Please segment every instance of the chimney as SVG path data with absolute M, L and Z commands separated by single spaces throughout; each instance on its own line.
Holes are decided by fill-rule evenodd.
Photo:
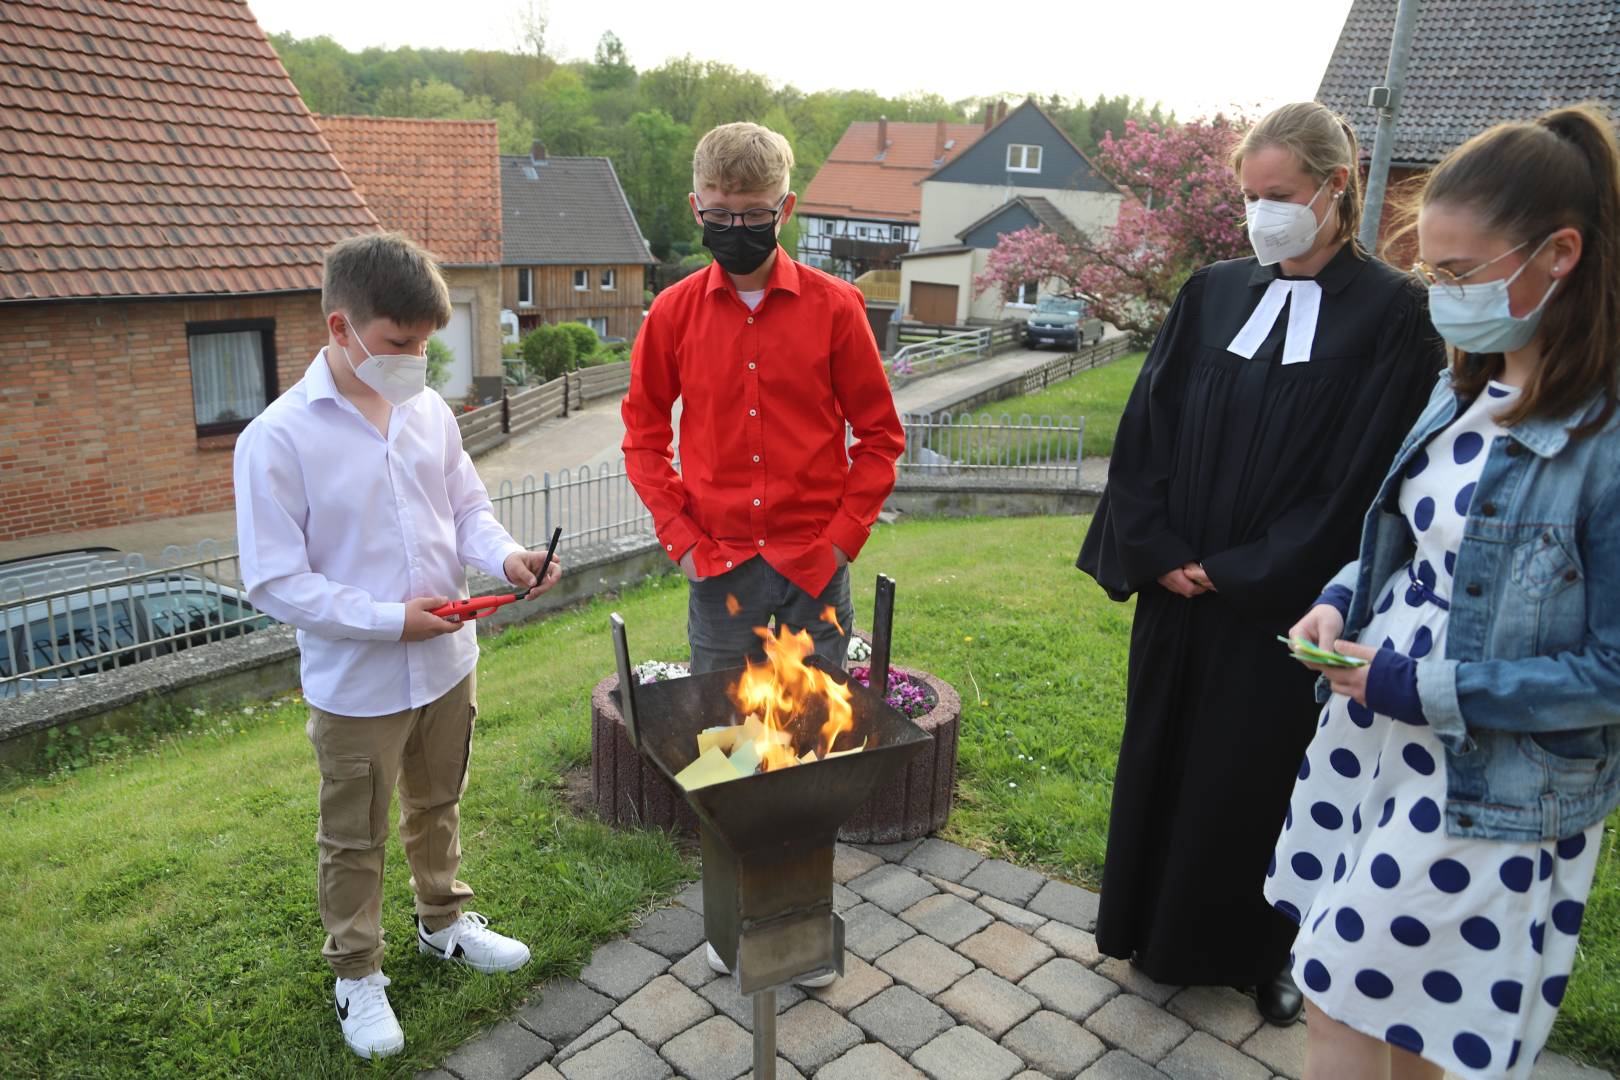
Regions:
M 987 131 L 992 127 L 995 121 L 993 104 L 986 103 L 983 124 L 984 130 Z
M 538 163 L 547 160 L 547 151 L 544 142 L 537 139 L 532 142 L 531 151 L 531 162 Z
M 999 123 L 1004 120 L 1007 112 L 1007 104 L 1004 100 L 997 103 L 996 116 L 996 122 Z
M 947 136 L 947 125 L 945 120 L 939 120 L 936 124 L 936 145 L 934 159 L 937 161 L 943 158 L 945 153 L 945 147 Z
M 887 128 L 888 124 L 887 117 L 881 115 L 878 121 L 877 136 L 877 156 L 880 158 L 884 155 L 888 146 L 887 133 Z

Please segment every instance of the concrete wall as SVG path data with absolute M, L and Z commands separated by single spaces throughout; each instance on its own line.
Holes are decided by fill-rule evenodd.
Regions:
M 231 464 L 236 435 L 198 436 L 195 420 L 186 324 L 244 319 L 271 319 L 277 383 L 272 397 L 293 386 L 327 338 L 317 292 L 254 298 L 22 304 L 0 306 L 0 523 L 0 540 L 130 523 L 165 516 L 227 510 L 232 507 Z
M 955 183 L 932 179 L 923 183 L 919 247 L 960 244 L 957 234 L 1019 194 L 1047 198 L 1083 231 L 1092 232 L 1112 227 L 1124 197 L 1112 189 L 1106 192 L 1029 187 L 1025 185 Z
M 454 302 L 472 304 L 474 376 L 498 376 L 502 374 L 499 314 L 502 304 L 501 268 L 497 266 L 481 267 L 446 267 L 443 271 Z

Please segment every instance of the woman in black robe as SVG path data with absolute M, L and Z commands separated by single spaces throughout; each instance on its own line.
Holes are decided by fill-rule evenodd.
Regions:
M 1356 554 L 1362 515 L 1444 363 L 1443 348 L 1428 319 L 1425 294 L 1413 279 L 1366 255 L 1353 239 L 1359 220 L 1355 140 L 1347 125 L 1319 104 L 1285 105 L 1255 126 L 1235 155 L 1257 256 L 1201 268 L 1186 282 L 1155 341 L 1119 425 L 1106 489 L 1077 562 L 1118 601 L 1137 595 L 1130 651 L 1125 729 L 1116 774 L 1097 934 L 1098 947 L 1163 983 L 1254 986 L 1262 1014 L 1277 1024 L 1295 1020 L 1302 1000 L 1286 969 L 1297 925 L 1266 905 L 1261 886 L 1300 762 L 1315 727 L 1314 676 L 1276 642 L 1327 579 Z

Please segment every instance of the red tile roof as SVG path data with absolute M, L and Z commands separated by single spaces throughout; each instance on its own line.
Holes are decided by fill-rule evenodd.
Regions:
M 800 198 L 797 209 L 798 214 L 919 223 L 922 193 L 919 183 L 946 161 L 956 158 L 985 132 L 981 124 L 945 124 L 944 140 L 955 142 L 941 154 L 937 123 L 887 122 L 886 136 L 887 148 L 880 161 L 878 144 L 879 122 L 853 122 Z
M 316 120 L 339 161 L 385 229 L 403 232 L 449 265 L 499 265 L 502 260 L 502 216 L 497 127 L 494 120 L 467 121 L 350 116 L 316 116 Z
M 258 293 L 319 289 L 322 251 L 337 239 L 377 228 L 377 222 L 341 168 L 246 4 L 237 0 L 7 0 L 0 4 L 0 301 Z

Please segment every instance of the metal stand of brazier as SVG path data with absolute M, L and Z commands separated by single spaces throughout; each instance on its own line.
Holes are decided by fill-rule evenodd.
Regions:
M 850 749 L 867 739 L 863 752 L 744 777 L 682 793 L 699 819 L 703 859 L 704 922 L 708 940 L 728 966 L 740 993 L 753 999 L 755 1080 L 776 1080 L 776 991 L 796 980 L 844 970 L 844 923 L 833 909 L 833 860 L 837 831 L 881 785 L 895 776 L 931 737 L 885 702 L 893 606 L 894 581 L 880 574 L 874 611 L 872 689 L 849 682 L 842 670 L 814 656 L 810 661 L 850 688 L 854 724 L 833 749 Z M 630 743 L 670 779 L 696 758 L 698 732 L 739 721 L 731 693 L 743 669 L 733 669 L 643 685 L 635 684 L 623 619 L 616 612 L 610 618 L 619 676 L 618 704 Z M 826 718 L 824 704 L 814 703 L 798 724 L 804 732 L 817 732 Z

